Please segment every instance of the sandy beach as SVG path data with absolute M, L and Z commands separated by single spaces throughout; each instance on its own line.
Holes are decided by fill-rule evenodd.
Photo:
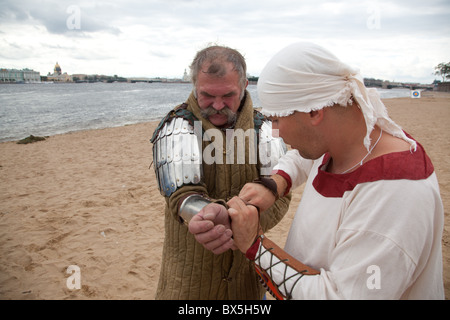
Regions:
M 24 145 L 8 142 L 0 144 L 0 299 L 154 299 L 159 273 L 164 235 L 164 200 L 157 189 L 152 163 L 152 146 L 149 140 L 158 122 L 152 122 L 100 130 L 84 131 L 52 136 L 43 141 Z M 384 100 L 391 117 L 424 146 L 434 164 L 439 181 L 445 210 L 445 225 L 442 243 L 443 248 L 444 281 L 446 297 L 450 298 L 450 168 L 450 131 L 447 126 L 450 121 L 450 94 L 424 92 L 421 99 L 401 98 Z M 267 235 L 278 244 L 283 246 L 302 191 L 302 187 L 295 190 L 289 212 L 280 224 Z M 80 289 L 70 289 L 67 284 L 69 266 L 79 266 Z M 24 138 L 32 133 L 26 132 Z

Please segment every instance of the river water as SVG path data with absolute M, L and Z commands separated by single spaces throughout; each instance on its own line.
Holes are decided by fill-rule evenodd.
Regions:
M 157 120 L 161 119 L 171 108 L 186 101 L 192 89 L 192 85 L 188 83 L 42 83 L 38 84 L 0 84 L 0 142 L 22 139 L 30 135 L 41 136 L 49 136 L 73 131 L 104 128 Z M 409 97 L 410 89 L 396 89 L 394 90 L 379 90 L 381 97 L 386 98 Z M 248 89 L 252 97 L 255 107 L 260 107 L 255 85 L 249 85 Z

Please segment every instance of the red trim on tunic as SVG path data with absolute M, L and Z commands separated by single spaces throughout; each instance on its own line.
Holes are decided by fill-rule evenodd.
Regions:
M 261 240 L 259 236 L 256 241 L 254 243 L 247 251 L 245 255 L 247 259 L 251 260 L 249 261 L 254 261 L 256 257 L 257 251 L 258 253 L 259 246 L 261 242 Z
M 402 179 L 411 180 L 420 180 L 428 178 L 434 171 L 434 167 L 430 159 L 421 144 L 417 143 L 417 150 L 414 152 L 409 151 L 390 153 L 373 159 L 364 164 L 354 171 L 346 174 L 335 174 L 324 171 L 323 168 L 328 162 L 330 158 L 329 154 L 325 155 L 322 163 L 318 169 L 318 173 L 313 182 L 314 189 L 325 197 L 342 197 L 346 191 L 352 191 L 358 184 L 383 180 L 398 180 Z
M 281 176 L 286 180 L 287 186 L 285 191 L 283 197 L 287 195 L 289 193 L 292 186 L 292 181 L 290 177 L 285 171 L 281 170 L 277 170 L 273 172 L 273 174 L 277 174 Z

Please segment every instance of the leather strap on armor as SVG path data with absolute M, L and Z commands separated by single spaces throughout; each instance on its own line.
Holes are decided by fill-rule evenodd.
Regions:
M 247 250 L 246 257 L 254 263 L 255 269 L 260 278 L 261 282 L 270 293 L 278 300 L 288 300 L 292 299 L 292 293 L 294 288 L 299 282 L 303 276 L 308 276 L 317 275 L 321 272 L 305 265 L 291 256 L 266 237 L 261 233 L 257 238 L 254 244 Z M 275 268 L 278 272 L 273 272 Z

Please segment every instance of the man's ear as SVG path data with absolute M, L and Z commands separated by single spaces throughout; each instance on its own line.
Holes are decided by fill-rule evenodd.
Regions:
M 324 117 L 324 111 L 325 110 L 321 109 L 316 111 L 312 111 L 308 114 L 310 114 L 310 118 L 311 124 L 315 126 L 320 124 L 322 121 Z

